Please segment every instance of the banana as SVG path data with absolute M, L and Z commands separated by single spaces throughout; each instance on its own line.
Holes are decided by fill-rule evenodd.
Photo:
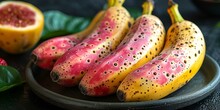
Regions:
M 60 57 L 67 51 L 74 46 L 79 43 L 87 36 L 91 33 L 93 29 L 104 14 L 105 11 L 103 10 L 99 12 L 98 12 L 89 25 L 86 29 L 80 32 L 65 36 L 56 37 L 51 39 L 49 39 L 43 42 L 39 45 L 32 51 L 31 56 L 32 59 L 36 65 L 43 69 L 50 70 L 52 70 L 54 64 L 56 60 Z
M 32 51 L 31 56 L 32 59 L 36 65 L 43 69 L 50 70 L 53 68 L 54 64 L 59 57 L 60 57 L 67 51 L 74 46 L 79 43 L 89 35 L 93 30 L 96 26 L 96 25 L 100 20 L 104 14 L 106 10 L 102 10 L 98 12 L 92 20 L 88 27 L 82 31 L 80 32 L 69 35 L 56 37 L 55 38 L 49 39 L 43 42 L 39 45 Z M 113 0 L 108 0 L 108 8 L 113 6 Z
M 61 85 L 66 86 L 73 86 L 78 85 L 79 82 L 90 66 L 91 67 L 96 62 L 100 59 L 104 57 L 117 47 L 118 45 L 124 37 L 128 30 L 131 24 L 132 20 L 132 19 L 129 13 L 122 5 L 124 2 L 124 0 L 114 0 L 112 3 L 113 6 L 107 9 L 104 15 L 101 19 L 92 33 L 85 39 L 80 43 L 75 46 L 68 51 L 61 57 L 57 60 L 50 74 L 53 81 L 56 82 Z
M 143 15 L 137 18 L 126 36 L 119 45 L 116 50 L 112 51 L 109 55 L 95 63 L 92 68 L 89 68 L 88 72 L 86 72 L 81 81 L 79 87 L 82 93 L 86 95 L 93 96 L 104 96 L 115 93 L 118 87 L 127 74 L 143 65 L 150 60 L 160 53 L 163 48 L 165 39 L 165 29 L 162 23 L 159 18 L 151 14 L 153 7 L 153 1 L 148 1 L 143 3 Z
M 178 8 L 178 4 L 175 3 L 171 0 L 169 0 L 169 7 L 167 10 L 171 18 L 172 24 L 167 31 L 167 35 L 164 48 L 160 54 L 142 67 L 127 75 L 120 85 L 117 91 L 117 96 L 120 101 L 137 101 L 156 100 L 160 99 L 166 96 L 179 89 L 193 78 L 200 68 L 203 62 L 205 55 L 206 49 L 204 36 L 197 25 L 190 21 L 184 20 L 179 12 Z

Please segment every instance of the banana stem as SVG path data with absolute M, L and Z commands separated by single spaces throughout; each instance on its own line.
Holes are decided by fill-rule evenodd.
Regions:
M 126 0 L 114 0 L 114 6 L 122 6 L 125 1 Z
M 114 6 L 114 1 L 116 0 L 108 0 L 108 8 Z
M 169 7 L 168 10 L 167 10 L 172 22 L 172 24 L 179 22 L 182 22 L 184 20 L 180 13 L 179 12 L 178 8 L 178 4 L 173 1 L 174 0 L 169 0 L 168 3 Z
M 146 0 L 143 4 L 142 6 L 143 10 L 143 12 L 142 13 L 147 15 L 151 15 L 154 7 L 154 1 L 152 0 Z

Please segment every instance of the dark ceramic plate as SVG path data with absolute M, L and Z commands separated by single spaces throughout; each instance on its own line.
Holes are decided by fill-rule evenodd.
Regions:
M 62 108 L 69 109 L 79 110 L 80 109 L 84 110 L 101 109 L 105 110 L 110 109 L 148 109 L 161 109 L 165 110 L 176 109 L 184 107 L 192 104 L 201 100 L 209 95 L 216 87 L 220 80 L 219 65 L 210 56 L 206 55 L 204 62 L 198 73 L 196 75 L 190 82 L 183 87 L 177 91 L 162 99 L 153 101 L 133 102 L 119 102 L 115 94 L 110 96 L 104 97 L 91 97 L 85 96 L 81 94 L 77 87 L 68 88 L 62 87 L 52 82 L 49 75 L 49 71 L 42 70 L 38 68 L 30 61 L 27 66 L 26 73 L 27 82 L 32 89 L 34 93 L 46 101 Z

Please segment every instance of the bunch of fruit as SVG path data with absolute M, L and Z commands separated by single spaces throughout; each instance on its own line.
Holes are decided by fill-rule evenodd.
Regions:
M 171 18 L 172 24 L 166 33 L 163 24 L 160 19 L 152 14 L 154 7 L 153 0 L 147 0 L 143 4 L 143 14 L 135 20 L 131 17 L 128 11 L 122 6 L 125 0 L 108 0 L 108 8 L 98 13 L 94 18 L 89 26 L 83 31 L 69 36 L 53 38 L 45 41 L 33 50 L 32 55 L 35 60 L 35 64 L 44 69 L 51 70 L 50 75 L 52 80 L 60 85 L 69 87 L 78 86 L 82 93 L 89 96 L 104 96 L 116 93 L 120 101 L 134 101 L 157 100 L 162 98 L 170 94 L 183 86 L 193 78 L 200 68 L 204 60 L 206 48 L 205 45 L 205 40 L 201 31 L 194 23 L 183 19 L 178 10 L 178 5 L 171 0 L 169 0 L 169 5 L 168 12 Z
M 151 14 L 154 7 L 153 2 L 149 0 L 143 3 L 143 14 L 135 20 L 133 20 L 128 11 L 122 6 L 125 0 L 108 0 L 108 9 L 100 12 L 96 15 L 90 25 L 84 31 L 69 36 L 53 38 L 46 41 L 41 44 L 33 50 L 32 54 L 35 59 L 35 63 L 42 68 L 51 70 L 50 74 L 53 81 L 61 85 L 70 87 L 78 85 L 81 92 L 86 95 L 91 96 L 104 96 L 116 93 L 120 101 L 133 101 L 156 100 L 162 98 L 175 91 L 188 82 L 197 72 L 201 66 L 205 55 L 205 43 L 202 32 L 200 30 L 194 23 L 184 20 L 178 11 L 178 5 L 171 0 L 169 0 L 169 5 L 168 12 L 172 20 L 172 24 L 166 34 L 163 24 L 158 17 Z

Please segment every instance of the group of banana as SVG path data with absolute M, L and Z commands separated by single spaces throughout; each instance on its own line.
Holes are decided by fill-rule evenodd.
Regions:
M 135 101 L 158 100 L 172 93 L 187 83 L 193 78 L 200 68 L 204 60 L 206 48 L 205 45 L 205 40 L 201 31 L 194 23 L 183 19 L 178 10 L 178 5 L 171 0 L 168 3 L 168 10 L 172 23 L 166 34 L 164 26 L 160 19 L 152 14 L 154 6 L 152 0 L 146 0 L 143 4 L 143 14 L 135 20 L 130 16 L 128 11 L 122 6 L 125 0 L 108 0 L 108 8 L 98 13 L 89 26 L 82 32 L 67 36 L 54 38 L 47 40 L 34 49 L 31 55 L 35 58 L 35 62 L 40 68 L 51 70 L 50 75 L 52 80 L 60 85 L 70 87 L 75 86 L 79 86 L 80 91 L 84 94 L 90 96 L 104 96 L 116 93 L 119 100 L 122 101 Z

